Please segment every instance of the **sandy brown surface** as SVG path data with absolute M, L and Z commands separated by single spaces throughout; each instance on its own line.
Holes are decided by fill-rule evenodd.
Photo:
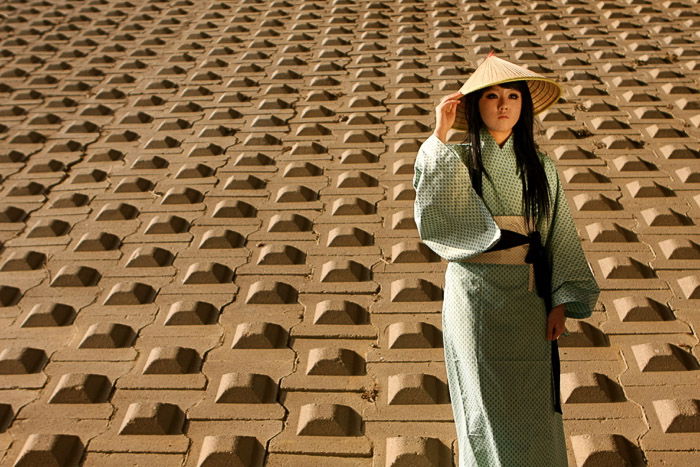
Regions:
M 0 465 L 199 466 L 453 466 L 458 450 L 444 367 L 440 316 L 443 264 L 420 244 L 413 220 L 413 162 L 418 145 L 432 132 L 434 107 L 443 95 L 455 91 L 493 45 L 500 56 L 562 81 L 566 91 L 559 105 L 540 115 L 539 143 L 558 166 L 583 245 L 602 292 L 592 318 L 567 322 L 569 335 L 560 339 L 563 364 L 562 389 L 569 460 L 571 466 L 700 466 L 700 393 L 698 331 L 700 324 L 700 93 L 700 7 L 697 1 L 375 1 L 0 1 Z

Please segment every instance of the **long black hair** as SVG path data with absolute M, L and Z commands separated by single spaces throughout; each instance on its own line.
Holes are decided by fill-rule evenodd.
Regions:
M 519 90 L 521 94 L 522 103 L 520 116 L 513 128 L 513 145 L 516 157 L 516 166 L 522 182 L 523 202 L 523 210 L 530 228 L 534 230 L 538 217 L 542 215 L 549 217 L 551 210 L 550 205 L 549 186 L 543 164 L 539 157 L 533 133 L 534 121 L 534 115 L 531 95 L 526 82 L 522 80 L 498 84 L 503 88 Z M 479 109 L 479 100 L 488 87 L 468 94 L 463 97 L 465 104 L 465 115 L 468 127 L 468 134 L 465 142 L 471 143 L 471 158 L 468 162 L 469 168 L 479 173 L 484 172 L 489 179 L 492 179 L 482 164 L 480 137 L 481 129 L 484 125 Z

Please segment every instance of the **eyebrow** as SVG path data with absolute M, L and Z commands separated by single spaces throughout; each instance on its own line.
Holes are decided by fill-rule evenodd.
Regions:
M 510 92 L 515 92 L 520 93 L 520 91 L 516 89 L 501 87 L 501 89 L 504 89 Z M 495 86 L 493 87 L 487 88 L 487 91 L 490 92 L 495 92 Z

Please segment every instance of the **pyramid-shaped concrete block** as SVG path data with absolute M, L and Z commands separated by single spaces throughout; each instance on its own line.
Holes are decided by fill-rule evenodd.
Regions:
M 567 320 L 565 325 L 568 335 L 563 335 L 558 338 L 559 343 L 559 347 L 601 347 L 610 345 L 609 338 L 598 328 L 586 322 L 578 320 Z
M 388 348 L 393 349 L 432 348 L 438 347 L 441 342 L 440 331 L 431 324 L 423 322 L 395 322 L 388 326 L 386 330 L 387 334 Z
M 27 214 L 23 209 L 13 206 L 6 206 L 0 209 L 0 223 L 11 223 L 20 222 L 26 218 Z
M 180 301 L 173 303 L 170 307 L 164 322 L 165 326 L 180 325 L 205 325 L 214 324 L 218 321 L 219 309 L 210 303 L 199 301 Z
M 392 263 L 415 263 L 438 262 L 440 261 L 440 257 L 426 246 L 425 244 L 419 241 L 405 241 L 393 245 L 391 251 L 391 259 Z
M 119 181 L 116 186 L 114 190 L 115 193 L 140 193 L 147 192 L 153 189 L 154 185 L 152 181 L 144 177 L 135 176 L 133 177 L 126 177 Z
M 603 274 L 606 279 L 641 279 L 652 278 L 656 276 L 655 272 L 647 265 L 640 262 L 630 257 L 625 257 L 613 256 L 599 259 L 599 264 Z
M 246 322 L 238 324 L 235 331 L 232 346 L 232 348 L 247 349 L 265 349 L 286 347 L 287 332 L 279 325 L 275 323 L 263 322 L 256 321 L 254 322 Z
M 67 234 L 70 229 L 70 225 L 66 222 L 56 219 L 42 219 L 33 224 L 29 229 L 27 236 L 27 238 L 36 238 L 59 237 Z
M 398 211 L 391 215 L 391 230 L 416 230 L 416 221 L 413 216 L 413 210 L 402 210 Z
M 361 419 L 360 415 L 352 408 L 348 406 L 339 404 L 326 404 L 310 403 L 302 405 L 299 409 L 299 415 L 296 434 L 300 436 L 358 436 L 359 434 Z
M 237 174 L 229 177 L 224 184 L 224 190 L 255 190 L 264 188 L 267 184 L 262 180 L 254 175 L 246 174 Z
M 351 226 L 341 226 L 330 229 L 326 246 L 333 247 L 343 247 L 366 246 L 374 244 L 374 237 L 369 233 L 359 228 Z
M 442 299 L 442 289 L 434 284 L 426 280 L 417 278 L 409 278 L 405 279 L 399 279 L 391 282 L 390 289 L 391 302 L 410 302 L 437 301 Z
M 69 373 L 62 376 L 49 399 L 49 403 L 56 404 L 85 404 L 106 402 L 110 394 L 112 388 L 112 384 L 107 376 L 99 374 Z
M 83 252 L 109 251 L 118 249 L 121 244 L 121 240 L 115 235 L 104 232 L 87 232 L 78 241 L 74 251 Z
M 243 246 L 245 239 L 241 234 L 232 230 L 221 228 L 223 229 L 212 229 L 208 230 L 203 234 L 200 242 L 197 248 L 204 249 L 224 249 L 239 248 Z
M 632 345 L 631 349 L 641 372 L 664 371 L 684 371 L 700 369 L 698 362 L 694 356 L 676 345 L 668 343 L 660 343 L 654 342 Z
M 412 175 L 414 172 L 414 161 L 404 158 L 395 161 L 392 165 L 392 174 L 397 175 Z
M 175 178 L 179 179 L 190 178 L 202 178 L 211 177 L 214 173 L 214 169 L 204 164 L 182 164 L 175 175 Z
M 11 252 L 6 256 L 6 260 L 0 266 L 0 271 L 5 272 L 33 271 L 42 268 L 46 261 L 46 255 L 40 252 L 32 251 L 27 251 L 25 252 Z
M 306 372 L 307 375 L 347 376 L 354 375 L 360 375 L 365 373 L 365 363 L 363 358 L 355 352 L 349 349 L 334 347 L 317 347 L 309 350 Z
M 86 332 L 78 346 L 83 349 L 118 348 L 122 348 L 130 346 L 135 337 L 135 331 L 129 326 L 124 324 L 109 322 L 99 322 L 91 325 Z
M 139 305 L 152 303 L 155 297 L 156 291 L 150 285 L 138 282 L 120 282 L 113 286 L 103 304 L 106 305 Z
M 313 177 L 320 176 L 324 171 L 318 166 L 310 162 L 304 161 L 295 161 L 287 164 L 283 171 L 283 177 L 287 178 L 300 177 Z
M 284 212 L 282 213 L 273 215 L 270 219 L 267 231 L 270 232 L 305 232 L 310 231 L 313 224 L 311 220 L 304 216 L 294 213 Z
M 349 149 L 344 151 L 341 155 L 340 160 L 342 164 L 353 164 L 372 163 L 377 162 L 378 156 L 370 151 L 365 149 Z
M 46 302 L 35 305 L 21 324 L 22 327 L 64 326 L 72 323 L 77 311 L 72 306 L 60 303 Z
M 642 180 L 635 180 L 628 183 L 625 186 L 633 198 L 652 198 L 672 196 L 672 191 L 668 188 L 654 181 Z
M 637 235 L 633 232 L 614 222 L 595 222 L 586 226 L 586 229 L 591 242 L 598 243 L 611 242 L 620 243 L 624 243 L 637 241 Z
M 262 153 L 250 154 L 243 153 L 234 160 L 233 165 L 240 167 L 263 166 L 271 165 L 273 161 L 270 157 Z M 268 134 L 263 137 L 255 141 L 248 139 L 244 142 L 247 145 L 252 142 L 258 142 L 262 145 L 273 144 L 278 140 L 274 138 L 267 138 Z
M 88 287 L 96 285 L 99 281 L 101 277 L 100 273 L 97 270 L 87 266 L 75 265 L 66 265 L 59 270 L 51 283 L 51 287 Z
M 148 224 L 144 232 L 149 235 L 174 234 L 186 232 L 189 230 L 190 226 L 189 222 L 183 218 L 176 215 L 165 216 L 164 214 L 159 216 L 154 216 Z
M 47 466 L 65 467 L 77 465 L 83 453 L 84 446 L 80 438 L 76 435 L 62 434 L 43 434 L 33 433 L 28 436 L 15 462 L 14 467 L 26 467 Z
M 119 435 L 173 435 L 182 433 L 183 425 L 185 419 L 185 415 L 181 408 L 174 404 L 149 401 L 145 402 L 135 402 L 130 404 L 119 429 Z
M 186 348 L 178 346 L 170 347 L 156 347 L 151 350 L 144 366 L 143 374 L 185 374 L 198 372 L 201 365 L 201 359 L 197 351 L 191 348 Z
M 374 187 L 378 185 L 378 180 L 365 172 L 357 170 L 345 171 L 338 175 L 336 186 L 338 188 L 355 188 Z
M 37 373 L 42 370 L 47 360 L 47 356 L 44 350 L 28 347 L 7 347 L 0 352 L 0 375 L 16 375 Z
M 342 197 L 344 198 L 339 198 L 334 201 L 331 206 L 331 214 L 334 216 L 346 216 L 367 215 L 375 212 L 375 206 L 364 199 L 357 197 Z
M 693 222 L 691 218 L 670 208 L 660 207 L 653 207 L 655 208 L 642 209 L 641 215 L 647 225 L 655 227 L 668 227 L 693 225 Z
M 293 203 L 300 202 L 302 203 L 316 200 L 318 196 L 317 192 L 307 186 L 301 185 L 284 185 L 278 189 L 274 197 L 274 201 L 277 203 L 285 203 L 289 202 Z
M 250 204 L 239 200 L 222 200 L 215 205 L 213 215 L 214 218 L 249 218 L 257 216 L 257 209 Z
M 16 183 L 8 189 L 7 196 L 11 197 L 30 196 L 39 195 L 45 193 L 47 187 L 37 182 L 27 182 L 23 183 Z M 43 224 L 41 225 L 45 226 L 48 224 Z M 51 222 L 50 219 L 46 221 Z
M 163 267 L 171 265 L 174 259 L 174 255 L 166 249 L 155 246 L 146 246 L 138 248 L 132 253 L 127 262 L 126 267 L 130 268 L 153 267 Z
M 700 399 L 666 399 L 652 401 L 657 416 L 661 424 L 662 430 L 666 433 L 700 433 Z
M 289 284 L 283 282 L 264 280 L 253 283 L 250 287 L 244 303 L 249 304 L 289 304 L 297 302 L 298 294 L 297 290 Z
M 352 260 L 332 260 L 324 263 L 321 269 L 321 282 L 360 282 L 370 280 L 371 271 L 360 263 Z
M 613 300 L 613 305 L 618 314 L 621 322 L 635 322 L 662 321 L 672 319 L 672 313 L 667 306 L 651 298 L 635 295 L 633 296 L 626 296 Z
M 389 376 L 387 386 L 388 390 L 388 405 L 425 404 L 438 404 L 446 402 L 446 386 L 441 380 L 432 375 L 420 373 L 403 373 Z
M 257 262 L 258 265 L 281 265 L 304 264 L 307 255 L 302 251 L 295 247 L 290 245 L 270 244 L 272 245 L 265 245 L 260 251 Z
M 408 182 L 404 183 L 400 183 L 396 185 L 392 188 L 391 195 L 391 199 L 395 201 L 410 201 L 416 199 L 416 193 L 414 188 L 411 183 Z
M 188 266 L 185 276 L 182 280 L 183 284 L 197 284 L 201 285 L 212 284 L 220 284 L 231 283 L 235 274 L 231 269 L 224 265 L 216 262 L 202 262 L 200 263 L 194 263 Z
M 205 196 L 199 191 L 190 187 L 172 187 L 167 190 L 162 199 L 161 204 L 166 205 L 193 204 L 202 202 Z
M 574 403 L 589 404 L 598 403 L 621 402 L 626 400 L 624 393 L 619 384 L 612 380 L 608 376 L 598 373 L 592 373 L 570 372 L 561 374 L 561 394 L 562 400 L 566 403 Z
M 96 217 L 96 220 L 101 221 L 120 221 L 134 219 L 139 216 L 140 212 L 136 207 L 127 203 L 107 203 L 101 208 Z
M 202 446 L 197 463 L 197 467 L 262 467 L 264 454 L 265 449 L 256 437 L 248 436 L 206 435 L 203 440 Z
M 624 436 L 619 434 L 585 434 L 571 436 L 571 444 L 577 467 L 619 466 L 626 465 L 634 466 L 647 464 L 642 459 L 640 455 L 639 450 L 631 441 Z
M 218 403 L 231 403 L 254 404 L 270 403 L 274 402 L 277 394 L 277 384 L 268 375 L 253 373 L 227 373 L 222 375 L 215 400 Z
M 443 464 L 442 460 L 441 451 L 446 448 L 439 439 L 419 436 L 397 436 L 397 437 L 386 437 L 386 467 L 439 467 Z
M 700 259 L 700 245 L 688 239 L 666 239 L 658 243 L 660 249 L 665 258 L 671 260 L 696 260 Z
M 366 311 L 359 304 L 346 300 L 325 300 L 317 303 L 314 316 L 314 324 L 348 325 L 361 324 L 365 319 Z
M 573 196 L 573 204 L 576 210 L 584 212 L 597 211 L 615 211 L 623 209 L 621 204 L 615 200 L 611 199 L 604 195 L 599 193 L 583 193 Z

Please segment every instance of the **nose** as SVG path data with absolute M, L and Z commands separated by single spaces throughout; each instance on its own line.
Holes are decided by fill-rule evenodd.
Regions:
M 502 96 L 500 98 L 499 96 L 498 107 L 500 109 L 507 109 L 507 105 L 508 103 L 506 97 Z

